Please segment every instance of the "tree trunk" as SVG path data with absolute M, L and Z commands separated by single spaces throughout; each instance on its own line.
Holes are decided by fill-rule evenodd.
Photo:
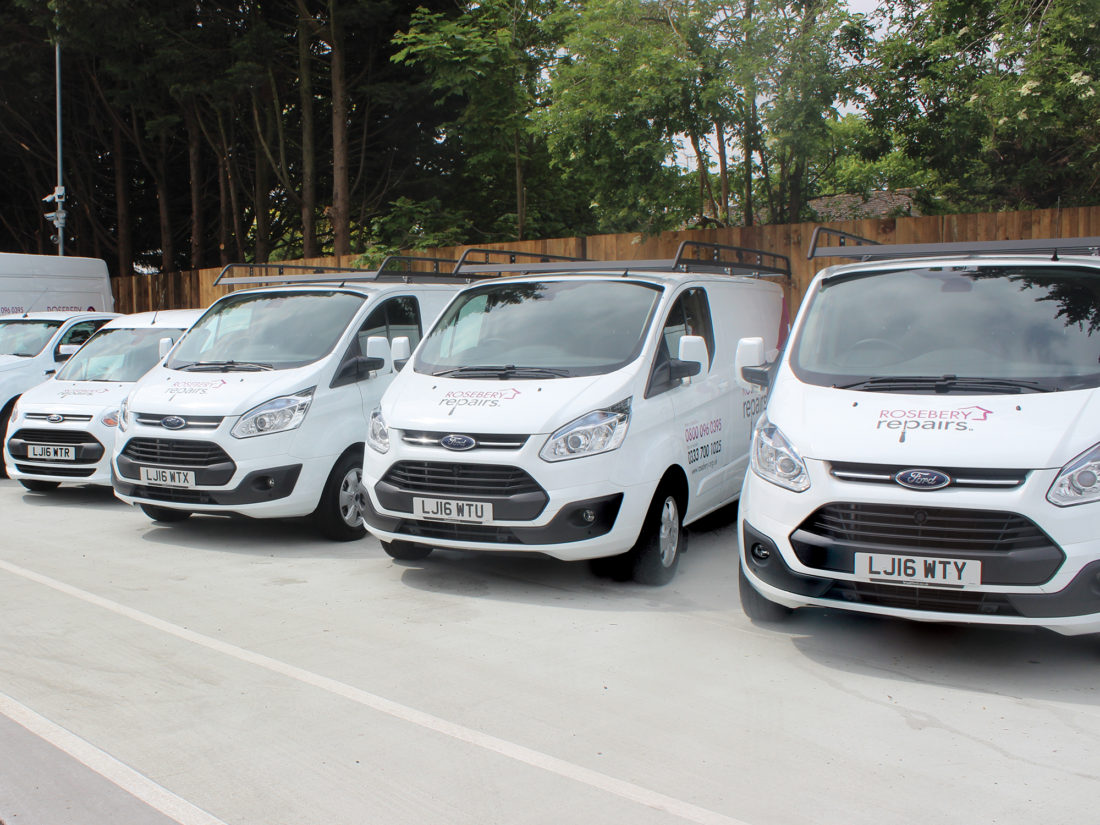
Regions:
M 730 194 L 727 159 L 727 151 L 724 127 L 719 120 L 715 125 L 720 181 L 720 209 L 719 216 L 724 224 L 728 226 L 730 222 L 729 207 L 729 198 Z
M 315 217 L 316 203 L 316 181 L 314 135 L 314 109 L 312 67 L 310 47 L 315 26 L 304 7 L 304 3 L 299 2 L 298 41 L 298 73 L 300 98 L 302 166 L 301 179 L 301 216 L 303 240 L 303 258 L 318 257 Z
M 190 179 L 191 216 L 190 239 L 190 265 L 193 270 L 201 268 L 203 261 L 203 247 L 205 231 L 203 219 L 203 209 L 201 179 L 201 131 L 196 121 L 192 105 L 185 105 L 185 120 L 188 143 L 188 159 Z
M 697 159 L 701 206 L 701 217 L 704 223 L 707 216 L 712 215 L 717 217 L 715 203 L 705 156 L 698 135 L 692 130 L 688 135 Z
M 515 179 L 516 193 L 517 231 L 517 240 L 521 241 L 525 239 L 526 199 L 524 173 L 520 149 L 520 138 L 517 131 L 514 136 Z
M 122 130 L 116 118 L 112 125 L 112 143 L 116 208 L 118 274 L 127 278 L 133 274 L 133 252 L 132 229 L 130 211 L 130 182 L 124 149 Z
M 330 29 L 332 105 L 333 147 L 333 201 L 330 212 L 330 218 L 333 226 L 334 252 L 337 256 L 350 255 L 350 193 L 348 141 L 348 114 L 345 81 L 345 63 L 343 35 L 336 17 L 337 0 L 329 0 L 329 25 Z
M 161 272 L 166 273 L 175 271 L 174 251 L 168 182 L 169 178 L 167 166 L 167 138 L 161 137 L 159 141 L 158 151 L 155 163 L 155 183 L 157 195 L 162 254 Z

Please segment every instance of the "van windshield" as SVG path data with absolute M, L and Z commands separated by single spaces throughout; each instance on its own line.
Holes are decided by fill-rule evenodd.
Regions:
M 414 366 L 417 372 L 461 378 L 499 377 L 506 379 L 570 377 L 609 373 L 632 361 L 640 353 L 647 328 L 661 294 L 658 287 L 631 281 L 588 280 L 578 278 L 559 281 L 483 284 L 462 293 L 450 305 L 419 348 Z
M 225 298 L 213 305 L 187 333 L 166 364 L 169 369 L 217 372 L 291 369 L 315 362 L 331 352 L 365 300 L 365 296 L 333 290 L 267 293 L 242 293 Z
M 807 308 L 804 323 L 792 343 L 790 366 L 803 381 L 824 386 L 891 392 L 1017 393 L 1091 388 L 1100 385 L 1100 270 L 1069 266 L 970 264 L 839 274 L 824 282 Z
M 29 320 L 13 320 L 0 321 L 0 355 L 13 355 L 23 357 L 32 357 L 38 354 L 49 342 L 61 325 L 61 321 Z
M 56 379 L 67 381 L 135 382 L 156 363 L 159 357 L 159 341 L 164 338 L 178 340 L 184 329 L 156 327 L 131 329 L 123 328 L 111 328 L 100 330 L 73 356 L 57 374 Z

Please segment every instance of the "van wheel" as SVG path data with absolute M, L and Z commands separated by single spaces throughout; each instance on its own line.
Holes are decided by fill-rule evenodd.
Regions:
M 770 601 L 756 590 L 749 581 L 743 569 L 739 563 L 739 596 L 742 609 L 746 616 L 754 623 L 776 623 L 784 620 L 791 614 L 792 610 L 786 606 Z
M 433 551 L 432 547 L 424 545 L 416 544 L 406 541 L 398 541 L 386 542 L 382 541 L 381 545 L 384 551 L 392 558 L 396 560 L 409 561 L 414 561 L 421 560 L 428 557 Z
M 314 516 L 317 526 L 325 537 L 334 541 L 352 541 L 363 537 L 367 533 L 362 516 L 362 502 L 360 488 L 362 476 L 362 454 L 357 451 L 349 451 L 343 455 L 333 468 L 326 483 Z
M 651 505 L 637 542 L 627 555 L 632 565 L 632 578 L 639 583 L 654 586 L 667 584 L 674 576 L 682 554 L 686 548 L 687 534 L 684 529 L 678 499 L 666 488 L 658 491 Z
M 25 489 L 36 492 L 46 492 L 54 490 L 60 486 L 60 482 L 49 481 L 29 479 L 20 479 L 20 482 Z
M 147 504 L 139 504 L 140 508 L 148 517 L 154 521 L 166 523 L 179 522 L 186 520 L 193 514 L 190 511 L 180 510 Z
M 15 403 L 17 399 L 13 399 L 4 406 L 0 412 L 0 447 L 7 439 L 7 431 L 10 418 Z M 9 478 L 6 468 L 6 464 L 0 456 L 0 478 Z

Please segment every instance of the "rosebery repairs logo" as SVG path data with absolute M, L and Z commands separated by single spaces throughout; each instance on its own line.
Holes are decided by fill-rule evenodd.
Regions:
M 513 400 L 520 395 L 520 391 L 513 388 L 498 390 L 455 390 L 447 391 L 439 401 L 440 406 L 456 408 L 461 407 L 498 407 L 504 402 Z
M 67 388 L 58 393 L 58 399 L 64 399 L 74 397 L 92 397 L 96 395 L 109 392 L 109 388 Z
M 208 380 L 183 380 L 173 381 L 167 390 L 170 400 L 179 395 L 204 395 L 211 390 L 224 386 L 227 382 L 223 379 L 212 379 Z
M 907 433 L 917 431 L 950 432 L 968 432 L 977 429 L 975 425 L 987 421 L 994 412 L 983 407 L 974 405 L 953 409 L 880 409 L 875 429 L 899 431 L 899 441 L 904 441 Z

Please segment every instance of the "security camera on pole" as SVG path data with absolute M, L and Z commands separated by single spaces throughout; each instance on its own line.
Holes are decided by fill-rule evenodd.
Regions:
M 45 218 L 53 224 L 57 230 L 57 234 L 50 239 L 58 245 L 58 255 L 64 255 L 64 229 L 66 222 L 67 213 L 64 208 L 65 190 L 64 186 L 58 185 L 52 194 L 45 197 L 43 201 L 47 203 L 55 203 L 55 211 L 45 213 Z

